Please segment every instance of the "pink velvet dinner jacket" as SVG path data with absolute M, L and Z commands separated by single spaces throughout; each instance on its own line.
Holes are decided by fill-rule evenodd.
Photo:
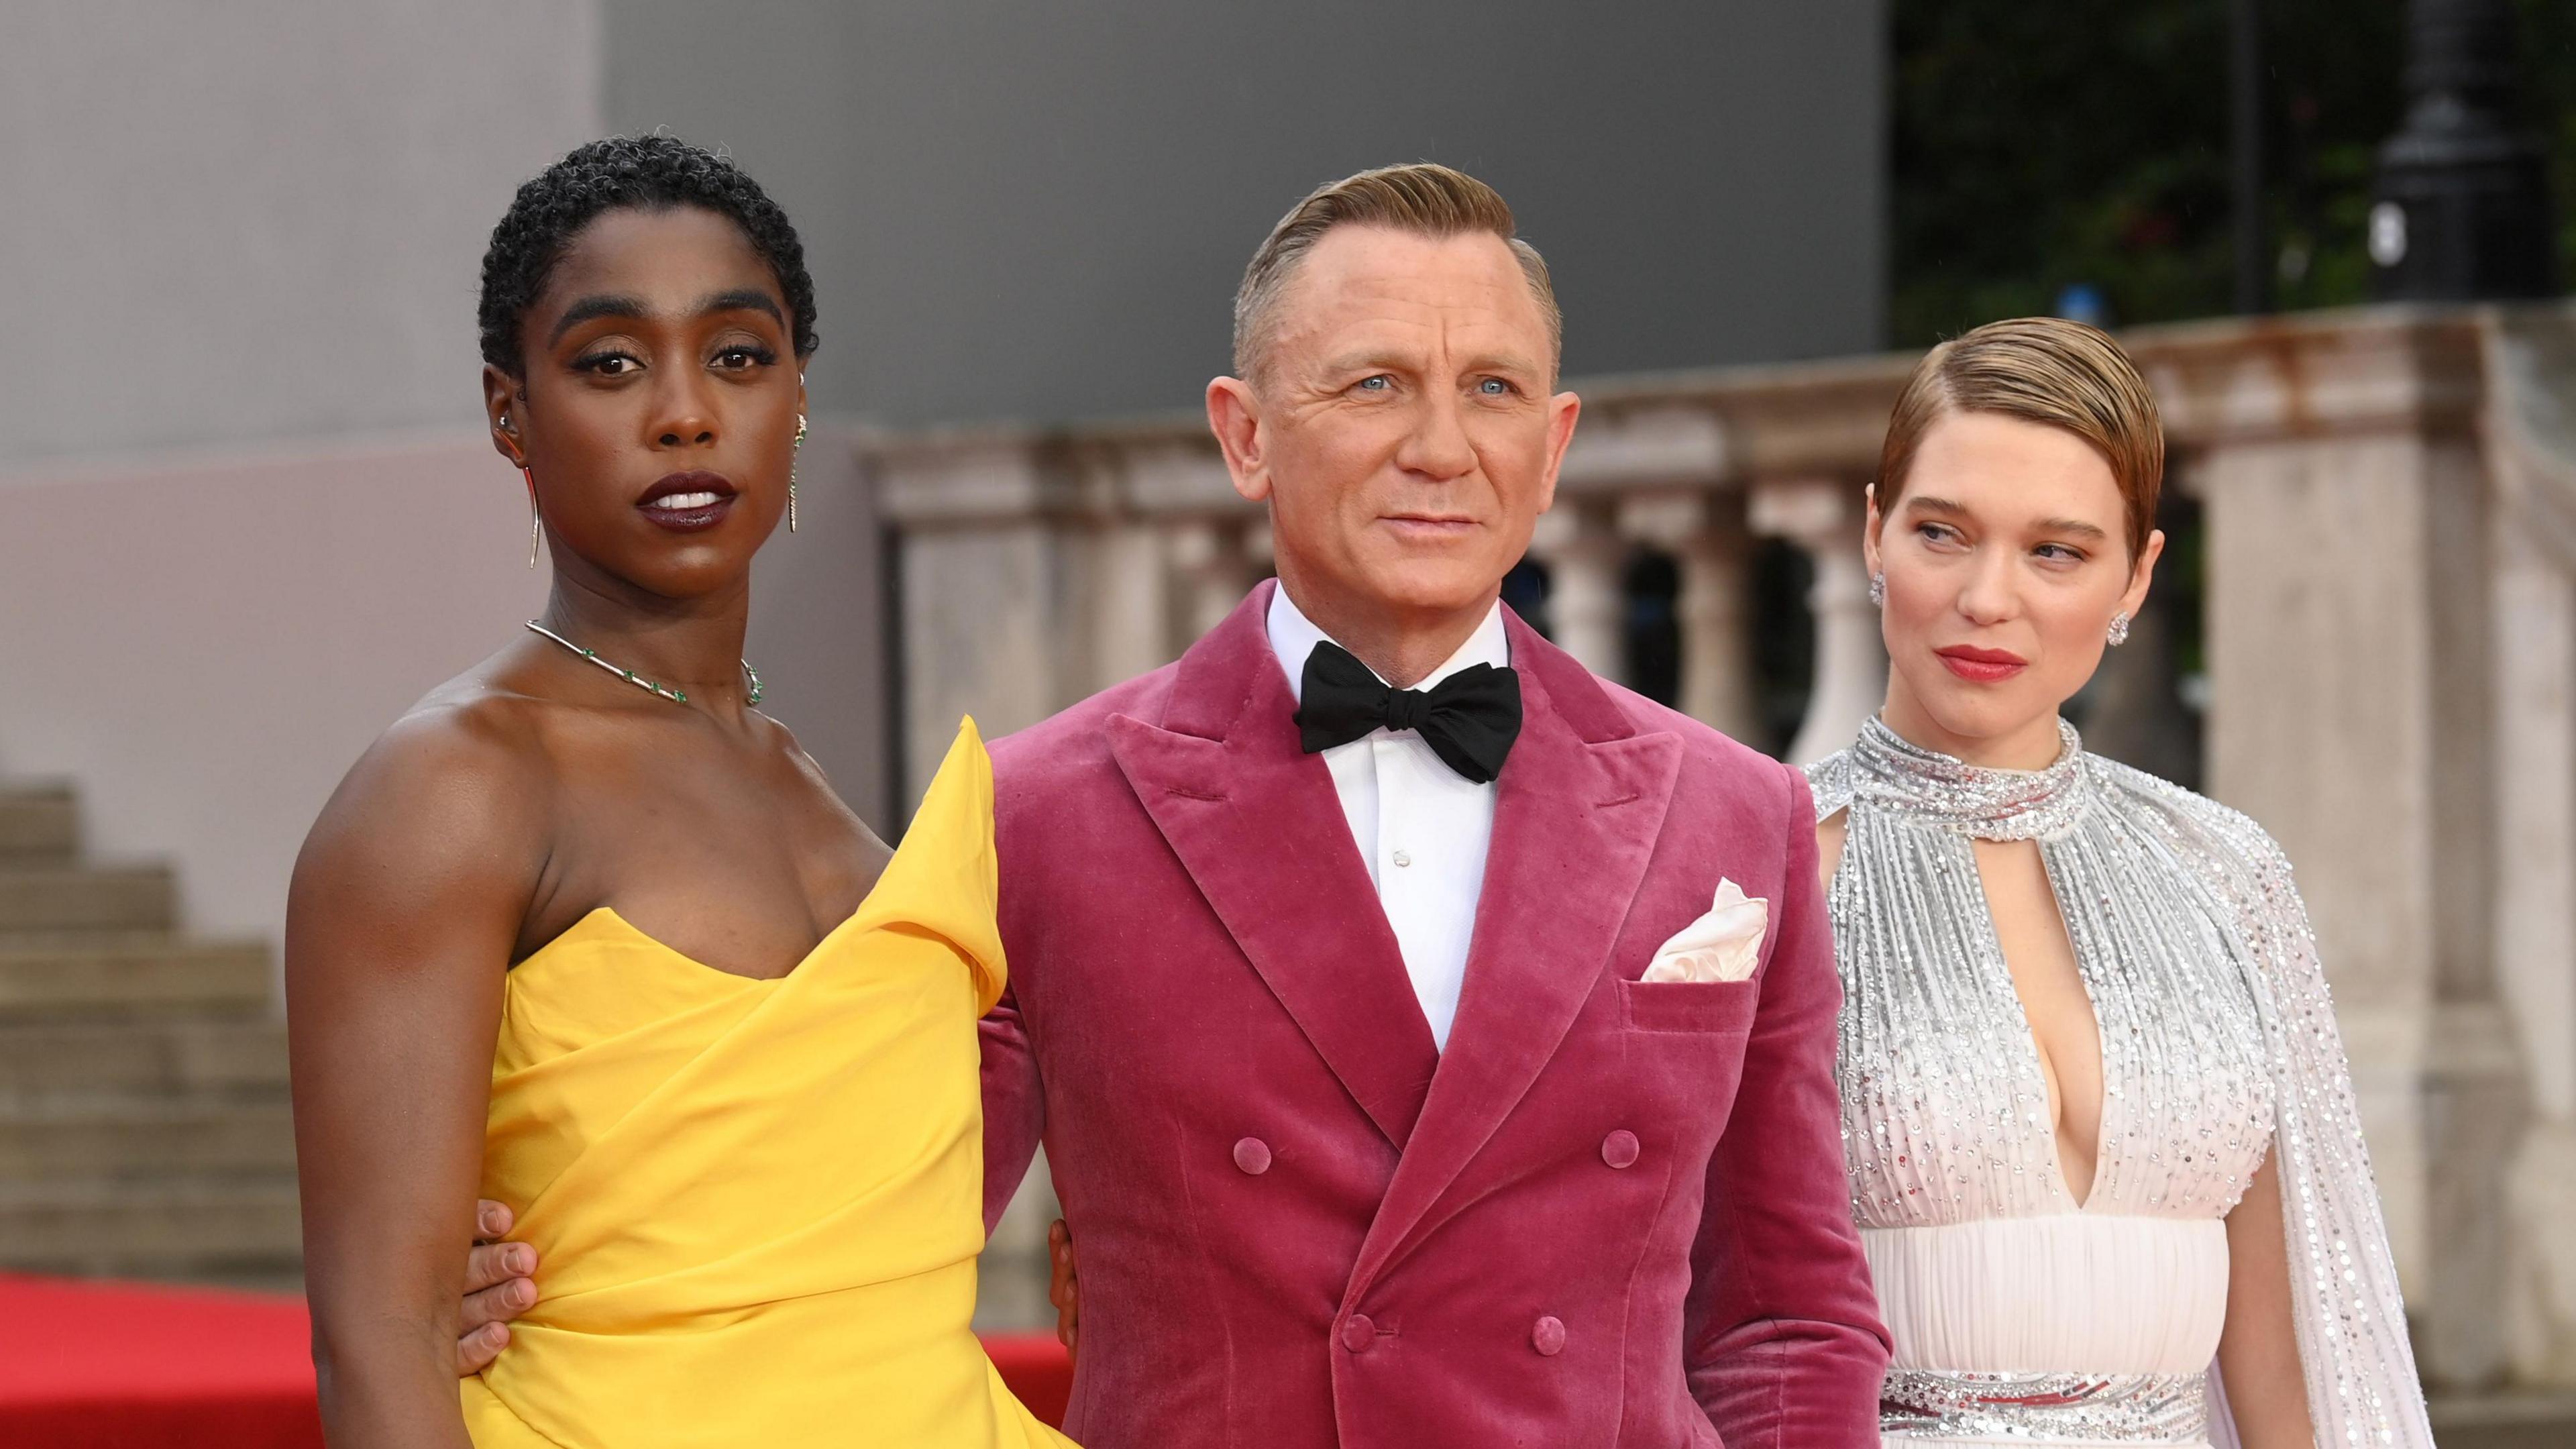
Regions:
M 1492 1446 L 1814 1449 L 1872 1446 L 1887 1347 L 1848 1204 L 1832 1070 L 1838 993 L 1806 787 L 1798 773 L 1589 673 L 1518 620 L 1507 619 L 1526 723 L 1499 781 L 1494 835 L 1458 1013 L 1445 1054 L 1436 1049 L 1322 758 L 1301 753 L 1289 687 L 1266 641 L 1267 583 L 1174 665 L 1108 691 L 995 746 L 1002 927 L 1013 991 L 983 1024 L 988 1219 L 1000 1212 L 1042 1139 L 1078 1254 L 1081 1346 L 1066 1429 L 1090 1449 Z M 1656 947 L 1708 909 L 1721 876 L 1770 901 L 1771 931 L 1755 977 L 1736 983 L 1639 983 Z

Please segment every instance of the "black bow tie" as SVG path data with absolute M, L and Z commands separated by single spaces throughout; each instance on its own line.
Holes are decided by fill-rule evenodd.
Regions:
M 1304 666 L 1301 705 L 1296 714 L 1304 751 L 1311 754 L 1360 739 L 1378 728 L 1415 731 L 1443 762 L 1463 778 L 1482 785 L 1498 777 L 1523 720 L 1517 673 L 1508 668 L 1479 663 L 1458 671 L 1428 691 L 1391 688 L 1349 652 L 1328 641 L 1316 644 Z

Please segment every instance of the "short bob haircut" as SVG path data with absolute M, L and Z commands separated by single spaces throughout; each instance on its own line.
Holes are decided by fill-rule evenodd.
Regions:
M 2140 558 L 2154 526 L 2166 458 L 2160 415 L 2151 391 L 2129 356 L 2109 335 L 2089 325 L 2057 317 L 2030 317 L 1992 322 L 1932 348 L 1913 371 L 1896 403 L 1882 449 L 1875 496 L 1883 517 L 1892 512 L 1922 439 L 1936 421 L 1953 412 L 1999 414 L 2068 431 L 2090 444 L 2107 462 L 2124 501 L 2129 557 Z

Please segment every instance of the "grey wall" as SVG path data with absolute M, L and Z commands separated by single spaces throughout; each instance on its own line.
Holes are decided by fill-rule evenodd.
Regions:
M 46 460 L 470 422 L 480 415 L 473 305 L 483 244 L 517 182 L 599 127 L 598 0 L 227 0 L 8 0 L 0 27 L 0 338 L 0 470 Z
M 690 140 L 728 146 L 788 207 L 807 240 L 821 295 L 824 346 L 810 377 L 822 407 L 895 423 L 1002 418 L 1041 420 L 1194 406 L 1204 381 L 1227 366 L 1229 297 L 1250 252 L 1280 213 L 1314 184 L 1372 165 L 1424 157 L 1462 166 L 1500 187 L 1554 267 L 1568 316 L 1567 369 L 1580 373 L 1841 354 L 1880 345 L 1883 307 L 1885 0 L 1584 4 L 1531 0 L 1246 5 L 1177 0 L 1003 6 L 964 0 L 754 0 L 714 7 L 673 0 L 625 0 L 606 11 L 606 117 L 621 132 L 666 125 Z

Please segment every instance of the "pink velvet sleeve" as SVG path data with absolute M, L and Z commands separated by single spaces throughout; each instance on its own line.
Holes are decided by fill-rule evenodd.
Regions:
M 988 1236 L 1011 1200 L 1030 1165 L 1041 1138 L 1044 1121 L 1044 1103 L 1039 1074 L 1015 993 L 1007 987 L 997 1004 L 979 1023 L 985 1152 L 984 1219 Z
M 1787 866 L 1778 904 L 1778 926 L 1728 1128 L 1712 1160 L 1686 1318 L 1686 1364 L 1692 1392 L 1730 1449 L 1867 1449 L 1878 1444 L 1877 1401 L 1889 1350 L 1849 1205 L 1834 1074 L 1836 1021 L 1841 995 L 1821 889 L 1808 788 L 1800 772 L 1784 767 L 1789 792 Z

